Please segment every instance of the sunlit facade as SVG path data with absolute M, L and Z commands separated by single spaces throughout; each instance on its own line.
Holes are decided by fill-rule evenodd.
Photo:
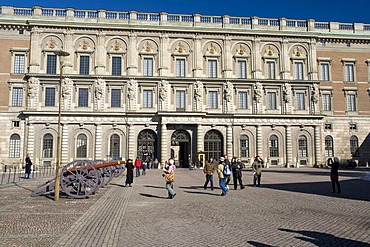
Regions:
M 163 161 L 173 156 L 179 166 L 186 167 L 192 162 L 197 162 L 197 154 L 204 151 L 206 158 L 212 156 L 218 159 L 221 155 L 236 156 L 248 163 L 257 155 L 262 156 L 268 166 L 283 167 L 311 166 L 324 164 L 328 157 L 339 156 L 342 160 L 354 158 L 363 166 L 370 158 L 370 24 L 354 24 L 308 20 L 271 19 L 254 17 L 245 17 L 161 14 L 97 10 L 56 9 L 37 7 L 31 9 L 2 6 L 0 14 L 0 122 L 4 129 L 0 134 L 0 162 L 19 162 L 28 152 L 34 163 L 43 166 L 53 166 L 56 162 L 59 94 L 62 89 L 62 132 L 62 165 L 74 159 L 101 159 L 147 157 Z M 63 60 L 63 82 L 59 89 L 60 61 L 55 52 L 62 50 L 71 54 Z

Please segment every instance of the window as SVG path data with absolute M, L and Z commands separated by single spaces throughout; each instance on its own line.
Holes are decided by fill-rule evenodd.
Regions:
M 81 55 L 83 56 L 80 56 L 80 73 L 78 74 L 83 75 L 89 75 L 90 65 L 89 66 L 90 57 L 85 55 Z
M 332 111 L 331 96 L 331 94 L 322 94 L 322 111 Z
M 9 156 L 11 158 L 19 158 L 20 156 L 20 136 L 17 134 L 12 134 L 10 138 Z
M 274 92 L 268 92 L 267 95 L 267 109 L 270 110 L 276 110 L 277 108 L 276 93 Z
M 327 130 L 332 130 L 332 124 L 326 123 L 324 127 L 326 131 Z
M 216 78 L 217 76 L 217 60 L 208 60 L 208 77 L 211 78 Z
M 25 72 L 25 55 L 23 54 L 15 54 L 14 63 L 14 73 L 16 73 L 21 74 Z
M 248 109 L 248 96 L 247 92 L 238 92 L 238 108 L 241 109 Z
M 351 123 L 349 127 L 351 131 L 352 130 L 357 130 L 357 124 L 355 123 Z
M 354 64 L 345 64 L 344 68 L 345 70 L 345 81 L 348 82 L 353 82 L 354 80 Z
M 145 129 L 147 130 L 143 130 L 138 134 L 137 141 L 137 155 L 143 157 L 143 159 L 147 158 L 151 158 L 153 160 L 156 156 L 157 158 L 157 145 L 158 147 L 157 140 L 157 136 L 155 132 L 151 130 Z
M 302 80 L 304 79 L 303 72 L 303 62 L 295 62 L 294 65 L 295 77 L 294 75 L 295 80 Z
M 301 157 L 307 157 L 307 140 L 306 136 L 301 135 L 298 140 L 298 156 Z
M 356 156 L 358 149 L 358 138 L 355 136 L 351 136 L 350 139 L 350 151 L 352 156 Z
M 143 108 L 153 108 L 153 91 L 151 90 L 143 90 Z
M 266 62 L 266 75 L 267 79 L 274 79 L 276 78 L 276 74 L 275 65 L 276 63 L 273 61 L 270 61 Z
M 45 106 L 55 106 L 55 88 L 47 87 L 45 90 Z
M 354 94 L 347 94 L 346 97 L 347 112 L 355 112 L 356 110 L 356 95 Z
M 144 58 L 143 75 L 146 76 L 153 76 L 153 58 Z
M 79 158 L 86 158 L 87 156 L 87 138 L 85 134 L 79 134 L 77 138 L 77 143 L 76 147 L 77 147 L 76 153 L 76 157 Z
M 119 89 L 111 89 L 111 107 L 114 108 L 119 107 L 117 108 L 121 107 L 121 90 Z
M 305 94 L 303 93 L 296 93 L 296 110 L 305 110 Z
M 279 155 L 278 138 L 276 135 L 272 135 L 269 140 L 269 149 L 270 157 L 278 157 Z
M 79 88 L 78 95 L 78 107 L 88 107 L 88 88 Z
M 42 155 L 43 158 L 52 158 L 53 156 L 53 136 L 50 134 L 45 134 L 43 138 L 43 142 Z
M 320 80 L 323 81 L 328 81 L 330 80 L 329 73 L 329 63 L 321 63 L 320 66 Z
M 114 56 L 112 58 L 112 75 L 121 75 L 122 73 L 122 57 Z
M 109 152 L 110 157 L 115 158 L 120 157 L 120 138 L 118 134 L 113 134 L 110 138 L 110 154 Z
M 330 136 L 326 136 L 325 139 L 325 157 L 333 157 L 334 155 L 333 142 L 333 138 Z
M 56 74 L 57 57 L 56 55 L 47 55 L 47 64 L 46 73 L 49 74 Z
M 223 154 L 223 138 L 221 133 L 216 130 L 210 130 L 205 134 L 204 139 L 204 148 L 205 156 L 206 154 L 205 160 L 207 160 L 211 157 L 212 157 L 217 161 Z
M 246 67 L 247 64 L 245 60 L 238 60 L 238 78 L 241 79 L 245 79 L 246 77 L 246 72 L 247 74 Z
M 185 103 L 186 99 L 186 94 L 185 90 L 177 90 L 176 93 L 176 110 L 179 111 L 185 111 L 186 101 Z
M 176 62 L 176 77 L 185 77 L 185 59 L 177 59 Z
M 12 121 L 12 127 L 16 127 L 16 128 L 20 127 L 20 121 Z
M 15 107 L 21 107 L 23 104 L 23 88 L 21 87 L 13 87 L 12 90 L 12 106 Z
M 216 91 L 209 91 L 208 94 L 209 95 L 208 100 L 208 107 L 211 109 L 218 109 L 218 92 Z
M 244 157 L 249 157 L 249 139 L 247 135 L 242 135 L 240 138 L 240 156 L 246 158 Z

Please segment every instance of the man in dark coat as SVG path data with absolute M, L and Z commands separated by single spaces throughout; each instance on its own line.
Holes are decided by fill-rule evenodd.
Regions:
M 132 159 L 128 159 L 126 163 L 126 179 L 125 186 L 129 185 L 131 188 L 131 184 L 133 183 L 133 172 L 134 168 L 133 161 Z
M 27 154 L 26 156 L 25 163 L 26 161 L 25 170 L 25 179 L 29 179 L 30 178 L 31 170 L 32 162 L 29 156 L 29 154 Z

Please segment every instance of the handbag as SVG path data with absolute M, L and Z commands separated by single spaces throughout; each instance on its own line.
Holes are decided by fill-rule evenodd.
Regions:
M 165 175 L 165 178 L 166 182 L 174 182 L 174 174 L 173 173 L 169 173 Z

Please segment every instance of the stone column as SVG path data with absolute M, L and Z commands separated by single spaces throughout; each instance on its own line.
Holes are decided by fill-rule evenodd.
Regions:
M 259 156 L 263 157 L 263 153 L 262 138 L 262 127 L 259 125 L 257 125 L 256 128 L 256 133 L 257 141 L 256 139 L 257 145 L 257 155 L 261 155 Z
M 36 28 L 38 27 L 34 27 L 31 31 L 31 40 L 30 45 L 31 43 L 30 52 L 30 57 L 29 72 L 32 73 L 39 73 L 40 66 L 39 62 L 42 60 L 40 56 L 42 56 L 41 47 L 39 44 L 40 44 L 40 32 L 42 32 Z
M 261 41 L 259 38 L 255 38 L 253 42 L 253 49 L 254 53 L 252 53 L 252 78 L 254 79 L 258 79 L 262 78 L 262 64 L 260 52 L 260 45 Z
M 159 76 L 168 76 L 169 73 L 167 72 L 169 71 L 171 58 L 170 57 L 171 52 L 170 51 L 169 37 L 168 34 L 162 34 L 160 38 L 161 43 L 160 43 L 159 62 Z
M 136 158 L 135 151 L 135 132 L 134 125 L 128 125 L 128 154 L 128 158 L 130 158 L 134 160 Z
M 193 59 L 194 66 L 193 73 L 193 77 L 202 77 L 202 64 L 203 60 L 201 47 L 201 43 L 202 37 L 198 35 L 195 35 L 194 40 L 194 50 Z
M 291 131 L 291 127 L 289 126 L 285 126 L 286 130 L 286 164 L 288 169 L 292 163 L 292 146 Z
M 232 63 L 231 44 L 231 38 L 228 36 L 227 36 L 223 38 L 224 44 L 224 54 L 223 59 L 224 59 L 223 63 L 222 67 L 223 65 L 222 71 L 223 69 L 223 78 L 232 78 L 232 74 L 233 70 L 232 69 Z
M 287 40 L 289 39 L 283 38 L 282 45 L 282 53 L 283 53 L 281 57 L 282 57 L 282 69 L 281 73 L 282 75 L 281 79 L 285 79 L 289 80 L 290 78 L 290 60 L 288 48 L 289 41 Z M 278 69 L 277 67 L 276 69 Z
M 70 154 L 71 152 L 69 144 L 69 131 L 68 124 L 62 123 L 61 130 L 62 131 L 61 136 L 61 164 L 60 162 L 61 167 L 62 167 L 68 163 L 71 155 Z M 73 150 L 72 153 L 74 153 Z
M 202 126 L 203 125 L 199 124 L 197 126 L 197 152 L 204 151 L 204 138 Z
M 27 147 L 27 152 L 30 156 L 31 160 L 33 160 L 34 161 L 36 157 L 35 157 L 34 153 L 34 149 L 35 133 L 34 124 L 30 123 L 29 122 L 28 126 Z
M 99 31 L 97 35 L 97 49 L 95 53 L 96 55 L 95 74 L 98 75 L 105 75 L 106 53 L 105 44 L 105 33 L 104 33 L 101 31 Z
M 315 165 L 319 165 L 321 162 L 321 155 L 322 151 L 321 146 L 321 141 L 320 130 L 319 126 L 315 125 L 314 128 L 314 137 L 315 145 L 314 143 L 315 149 Z
M 127 53 L 127 75 L 137 75 L 138 71 L 138 52 L 136 48 L 137 42 L 137 35 L 134 33 L 130 33 L 129 36 L 128 48 Z
M 161 126 L 161 152 L 160 163 L 163 164 L 164 164 L 165 160 L 167 160 L 169 157 L 168 151 L 169 149 L 167 139 L 167 125 L 164 123 L 162 123 Z
M 95 159 L 103 159 L 102 154 L 102 125 L 100 124 L 95 124 Z M 108 151 L 110 151 L 109 149 Z
M 64 63 L 63 74 L 65 75 L 72 74 L 73 66 L 73 61 L 74 57 L 73 55 L 75 51 L 73 45 L 73 33 L 70 31 L 66 31 L 64 37 L 64 41 L 63 50 L 69 53 L 70 55 L 63 58 L 64 59 Z
M 316 39 L 311 39 L 309 43 L 309 54 L 307 60 L 308 58 L 307 64 L 308 62 L 308 76 L 309 80 L 316 80 L 318 79 L 317 62 L 317 58 L 316 53 L 317 55 L 316 48 Z
M 227 156 L 231 159 L 233 156 L 233 130 L 231 125 L 227 125 L 226 130 L 226 152 Z

